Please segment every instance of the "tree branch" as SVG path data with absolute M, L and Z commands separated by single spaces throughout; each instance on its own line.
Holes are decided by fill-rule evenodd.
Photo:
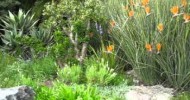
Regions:
M 81 64 L 86 56 L 87 49 L 88 43 L 87 41 L 82 43 L 82 47 L 81 50 L 79 49 L 78 42 L 78 34 L 76 33 L 74 37 L 74 33 L 70 30 L 69 31 L 67 30 L 63 27 L 63 33 L 64 31 L 69 38 L 71 42 L 74 46 L 74 49 L 76 53 L 75 57 Z M 90 28 L 90 22 L 89 20 L 87 27 L 87 32 Z M 86 32 L 85 38 L 88 38 L 89 37 L 87 33 Z

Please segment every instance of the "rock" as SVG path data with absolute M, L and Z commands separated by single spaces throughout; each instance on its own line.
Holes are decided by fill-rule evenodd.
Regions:
M 131 88 L 125 95 L 126 100 L 170 100 L 173 95 L 172 94 L 174 93 L 173 89 L 169 88 L 165 88 L 161 85 L 157 85 L 153 86 L 135 86 L 131 87 Z
M 25 86 L 16 86 L 18 87 L 6 88 L 0 89 L 0 100 L 34 100 L 35 93 L 32 89 L 31 87 Z

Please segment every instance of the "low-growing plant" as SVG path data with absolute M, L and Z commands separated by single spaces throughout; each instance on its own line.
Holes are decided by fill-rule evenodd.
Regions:
M 2 72 L 6 69 L 7 65 L 10 65 L 16 61 L 16 58 L 13 57 L 1 51 L 0 52 L 0 72 Z
M 129 86 L 134 84 L 133 81 L 132 77 L 128 76 L 124 73 L 118 73 L 113 80 L 112 79 L 108 85 L 116 85 L 114 86 L 120 85 L 125 83 L 125 84 L 129 85 Z
M 57 76 L 56 75 L 57 69 L 58 67 L 56 63 L 54 58 L 52 57 L 46 57 L 44 58 L 36 59 L 30 62 L 29 62 L 27 66 L 25 66 L 28 75 L 34 78 L 43 78 L 47 79 L 53 77 Z M 31 71 L 31 75 L 30 73 Z
M 51 57 L 46 57 L 48 58 L 38 59 L 34 60 L 36 61 L 18 61 L 12 64 L 13 65 L 8 65 L 5 69 L 1 71 L 0 80 L 1 81 L 2 81 L 0 85 L 2 87 L 14 86 L 14 85 L 19 83 L 22 76 L 23 77 L 30 78 L 36 80 L 34 79 L 42 80 L 46 79 L 51 79 L 56 76 L 57 68 L 57 66 L 55 62 Z
M 41 87 L 41 91 L 37 94 L 37 99 L 40 100 L 102 100 L 103 96 L 98 92 L 97 88 L 90 85 L 84 86 L 86 85 L 79 85 L 73 84 L 75 85 L 69 85 L 71 86 L 61 83 L 63 82 L 55 82 L 53 88 Z
M 96 84 L 102 85 L 106 85 L 110 83 L 116 76 L 117 75 L 114 71 L 114 69 L 110 68 L 108 62 L 103 59 L 103 58 L 98 59 L 91 57 L 93 58 L 89 58 L 85 63 L 86 69 L 85 74 L 87 81 L 87 83 Z
M 25 63 L 20 64 L 19 62 L 14 62 L 13 64 L 9 65 L 7 65 L 5 69 L 2 71 L 1 72 L 0 78 L 1 82 L 0 86 L 3 87 L 10 87 L 15 85 L 19 83 L 19 79 L 22 77 L 20 77 L 22 73 L 21 71 L 22 71 L 21 65 L 22 67 L 24 64 Z
M 63 69 L 58 70 L 58 76 L 57 76 L 59 80 L 63 80 L 64 83 L 80 83 L 82 79 L 81 80 L 82 76 L 81 78 L 83 72 L 82 71 L 82 67 L 78 65 L 74 65 L 70 66 L 66 65 Z
M 179 94 L 178 95 L 173 97 L 172 100 L 190 100 L 190 92 L 183 92 Z
M 104 97 L 105 95 L 106 100 L 125 100 L 125 93 L 127 93 L 128 92 L 130 88 L 128 87 L 128 83 L 124 82 L 122 84 L 118 85 L 105 86 L 101 87 L 102 86 L 97 87 L 100 92 Z
M 20 75 L 19 80 L 19 82 L 15 85 L 26 85 L 32 87 L 32 88 L 35 92 L 36 93 L 35 98 L 35 100 L 37 99 L 38 100 L 48 100 L 46 99 L 51 100 L 56 100 L 54 99 L 56 98 L 52 97 L 53 93 L 53 91 L 51 91 L 50 87 L 48 87 L 42 84 L 43 80 L 37 79 L 33 79 L 29 77 L 25 77 L 24 75 Z

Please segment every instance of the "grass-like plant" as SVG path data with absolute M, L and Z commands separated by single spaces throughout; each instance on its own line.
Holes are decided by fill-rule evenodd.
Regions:
M 117 75 L 114 71 L 114 69 L 110 68 L 107 61 L 106 62 L 103 58 L 99 59 L 96 59 L 92 57 L 93 58 L 89 58 L 85 64 L 86 66 L 86 70 L 85 74 L 87 81 L 87 83 L 102 85 L 106 85 L 110 83 L 116 76 Z
M 117 63 L 117 52 L 116 54 L 117 50 L 116 51 L 113 42 L 112 44 L 110 43 L 106 45 L 101 41 L 101 46 L 98 50 L 94 50 L 96 49 L 92 47 L 91 49 L 93 52 L 95 59 L 99 59 L 102 58 L 106 61 L 107 61 L 110 68 L 114 69 L 118 69 L 119 65 L 118 67 L 119 63 Z
M 80 83 L 81 82 L 82 70 L 81 66 L 77 65 L 74 65 L 70 66 L 66 65 L 63 69 L 58 70 L 58 76 L 59 80 L 62 80 L 66 83 Z
M 183 88 L 188 87 L 190 81 L 189 76 L 189 60 L 190 54 L 188 50 L 190 49 L 189 44 L 190 34 L 189 28 L 190 24 L 189 12 L 189 6 L 188 1 L 184 0 L 180 1 L 181 0 L 159 0 L 155 1 L 151 0 L 137 0 L 119 1 L 111 0 L 106 2 L 107 6 L 107 13 L 108 11 L 111 19 L 110 24 L 110 28 L 112 36 L 119 42 L 121 46 L 120 46 L 123 51 L 128 58 L 127 59 L 133 67 L 136 72 L 140 78 L 147 84 L 153 84 L 167 80 L 168 84 L 176 88 Z

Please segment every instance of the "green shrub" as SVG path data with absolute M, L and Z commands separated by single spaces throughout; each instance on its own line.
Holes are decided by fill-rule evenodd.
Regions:
M 34 60 L 36 61 L 18 61 L 12 64 L 13 65 L 8 65 L 2 72 L 1 70 L 0 81 L 1 81 L 0 86 L 3 87 L 13 86 L 19 83 L 20 83 L 22 77 L 30 78 L 36 80 L 36 79 L 41 80 L 49 79 L 53 78 L 56 74 L 57 70 L 57 66 L 55 64 L 55 60 L 50 57 L 46 57 L 48 58 L 38 59 Z
M 59 29 L 54 32 L 53 33 L 54 39 L 53 37 L 54 43 L 50 46 L 49 47 L 49 55 L 50 55 L 56 58 L 56 60 L 60 67 L 64 67 L 61 65 L 63 65 L 68 62 L 73 63 L 77 62 L 76 61 L 76 59 L 72 56 L 74 56 L 74 52 L 73 47 L 70 43 L 69 38 L 67 36 L 63 35 L 63 34 Z
M 2 87 L 6 87 L 13 86 L 17 84 L 18 84 L 20 77 L 21 79 L 21 72 L 22 74 L 21 70 L 22 72 L 21 65 L 22 67 L 24 63 L 22 63 L 22 65 L 18 62 L 14 62 L 13 64 L 9 65 L 7 65 L 5 69 L 1 71 L 0 79 L 1 81 L 0 86 Z
M 27 73 L 26 71 L 26 75 L 28 74 L 30 76 L 36 78 L 40 78 L 38 79 L 43 78 L 51 78 L 52 76 L 56 76 L 57 68 L 58 67 L 55 61 L 52 57 L 44 57 L 46 58 L 37 59 L 31 62 L 29 62 L 27 66 L 25 66 Z
M 81 81 L 82 71 L 81 66 L 77 65 L 74 65 L 70 66 L 66 65 L 63 69 L 58 70 L 58 76 L 59 80 L 62 80 L 66 83 L 80 83 Z
M 103 6 L 100 6 L 101 2 L 101 0 L 89 0 L 83 1 L 77 0 L 79 1 L 73 0 L 61 0 L 58 2 L 54 2 L 54 1 L 46 5 L 43 13 L 45 19 L 46 19 L 41 25 L 41 27 L 52 29 L 52 31 L 62 30 L 60 31 L 62 36 L 67 39 L 69 39 L 69 44 L 73 45 L 72 46 L 73 54 L 70 58 L 72 57 L 74 58 L 81 63 L 82 63 L 86 55 L 87 51 L 88 45 L 90 38 L 89 34 L 95 32 L 93 33 L 97 33 L 98 29 L 95 29 L 96 25 L 96 23 L 101 23 L 101 25 L 104 21 L 104 16 L 102 16 L 102 12 Z M 63 45 L 61 43 L 57 43 L 58 47 L 59 46 Z M 103 31 L 100 32 L 103 33 Z M 51 10 L 54 9 L 53 11 Z
M 86 68 L 85 77 L 86 75 L 87 83 L 89 83 L 102 85 L 106 85 L 108 84 L 115 78 L 117 74 L 114 71 L 114 69 L 111 69 L 109 66 L 107 60 L 106 62 L 103 58 L 101 59 L 97 59 L 91 58 L 87 60 L 85 64 Z

